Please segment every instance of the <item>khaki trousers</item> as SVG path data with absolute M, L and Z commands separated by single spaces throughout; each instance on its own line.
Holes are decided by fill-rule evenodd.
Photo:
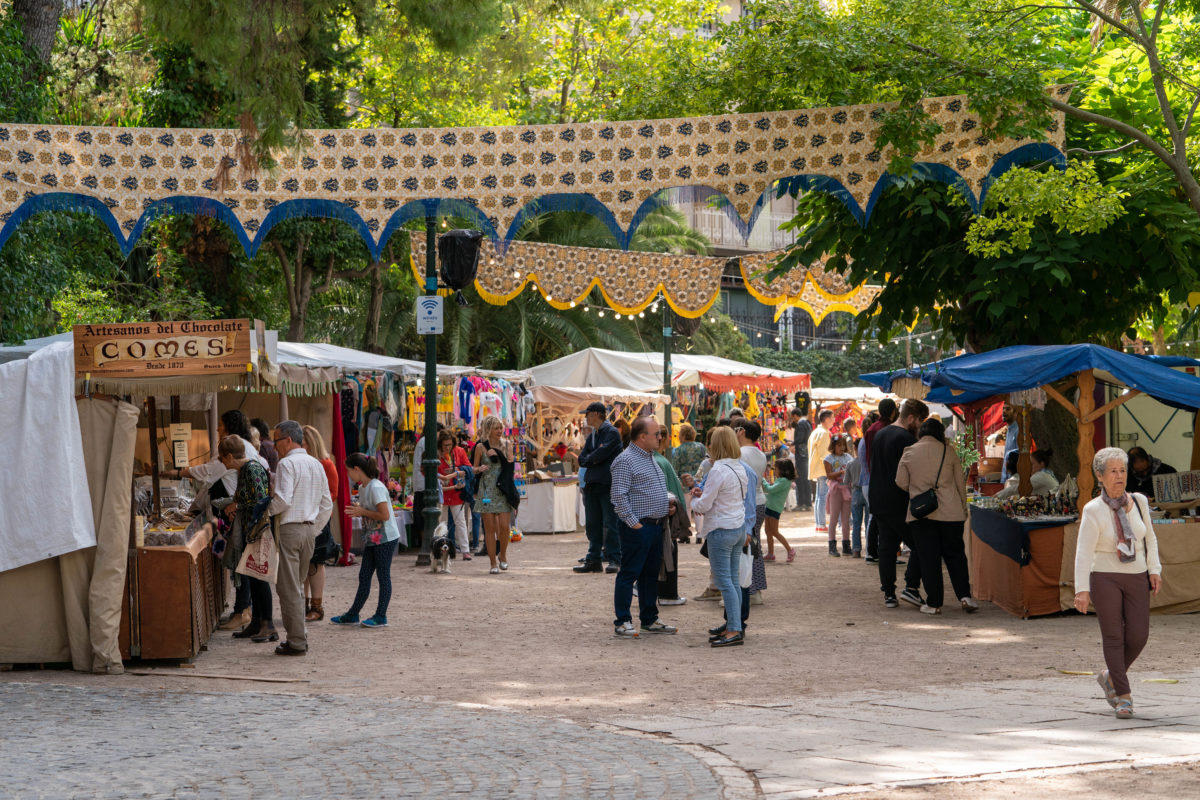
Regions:
M 279 525 L 279 536 L 278 547 L 280 556 L 279 571 L 276 588 L 283 624 L 286 630 L 286 643 L 295 650 L 307 650 L 307 642 L 303 585 L 313 553 L 317 531 L 314 523 L 305 523 L 289 523 Z

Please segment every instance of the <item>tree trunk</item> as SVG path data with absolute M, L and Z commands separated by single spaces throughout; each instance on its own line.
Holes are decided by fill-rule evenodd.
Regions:
M 12 0 L 11 13 L 20 20 L 25 37 L 25 51 L 40 62 L 39 72 L 45 72 L 49 67 L 52 48 L 59 28 L 59 24 L 64 5 L 64 0 Z M 28 81 L 37 80 L 41 75 L 28 74 L 23 77 Z
M 1153 354 L 1156 356 L 1163 356 L 1167 355 L 1167 350 L 1165 342 L 1165 338 L 1163 329 L 1160 325 L 1153 333 Z
M 361 349 L 368 352 L 376 352 L 379 346 L 379 328 L 382 311 L 383 293 L 383 281 L 382 277 L 384 261 L 375 261 L 371 264 L 370 273 L 370 291 L 368 309 Z

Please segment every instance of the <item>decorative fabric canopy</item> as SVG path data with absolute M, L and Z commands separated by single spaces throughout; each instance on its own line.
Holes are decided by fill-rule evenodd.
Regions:
M 343 219 L 357 229 L 377 258 L 394 229 L 411 219 L 443 212 L 473 218 L 503 249 L 526 215 L 551 210 L 583 210 L 605 220 L 624 249 L 640 219 L 660 202 L 659 193 L 672 187 L 703 186 L 727 198 L 743 234 L 751 228 L 767 194 L 781 179 L 836 194 L 865 224 L 875 199 L 889 183 L 888 152 L 874 149 L 879 120 L 893 104 L 875 104 L 794 111 L 646 121 L 449 129 L 316 130 L 307 132 L 300 150 L 278 154 L 278 168 L 258 174 L 238 162 L 239 131 L 0 125 L 0 245 L 29 214 L 52 209 L 88 210 L 104 219 L 128 253 L 150 219 L 164 213 L 205 213 L 228 223 L 252 256 L 272 226 L 292 216 L 325 216 Z M 915 158 L 935 179 L 964 182 L 963 191 L 976 208 L 991 178 L 1022 159 L 1062 159 L 1063 120 L 1056 116 L 1045 142 L 995 140 L 979 134 L 979 119 L 967 111 L 966 97 L 929 98 L 923 105 L 942 128 L 933 145 Z
M 598 286 L 608 304 L 620 313 L 631 314 L 644 310 L 662 293 L 671 308 L 683 317 L 696 318 L 707 312 L 719 297 L 722 279 L 730 258 L 667 254 L 609 249 L 572 247 L 514 240 L 502 254 L 488 239 L 482 245 L 476 287 L 482 297 L 492 304 L 506 304 L 533 283 L 553 307 L 565 310 L 584 300 L 592 289 Z M 859 313 L 868 307 L 880 290 L 875 287 L 851 287 L 836 273 L 826 273 L 820 265 L 795 270 L 768 283 L 764 272 L 783 251 L 773 251 L 737 258 L 748 291 L 761 302 L 781 308 L 795 306 L 807 309 L 817 323 L 830 312 L 840 310 Z M 426 239 L 423 233 L 412 233 L 413 271 L 420 283 L 425 261 Z

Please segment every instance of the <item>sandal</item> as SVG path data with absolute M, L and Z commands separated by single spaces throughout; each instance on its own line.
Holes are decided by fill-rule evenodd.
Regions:
M 763 556 L 764 561 L 772 562 L 776 560 L 776 556 L 772 553 L 770 553 Z
M 491 567 L 489 571 L 489 574 L 495 575 L 499 574 L 500 570 L 498 567 Z
M 1133 717 L 1133 705 L 1131 700 L 1127 699 L 1120 699 L 1115 707 L 1115 717 L 1122 719 L 1128 719 Z
M 790 563 L 794 562 L 796 555 L 796 551 L 794 548 L 788 547 L 788 553 L 786 561 Z
M 1106 700 L 1110 706 L 1115 709 L 1118 705 L 1118 698 L 1114 687 L 1111 682 L 1108 670 L 1104 670 L 1097 675 L 1097 681 L 1102 689 Z

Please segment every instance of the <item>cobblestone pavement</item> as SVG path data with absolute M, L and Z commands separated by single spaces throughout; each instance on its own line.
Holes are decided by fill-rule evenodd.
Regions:
M 244 693 L 182 693 L 128 689 L 88 689 L 55 685 L 0 683 L 0 753 L 0 796 L 19 798 L 450 798 L 721 798 L 725 795 L 713 771 L 689 751 L 650 738 L 629 736 L 559 721 L 488 709 L 355 697 Z
M 765 800 L 782 800 L 867 792 L 883 798 L 887 788 L 951 781 L 1017 777 L 1038 772 L 1063 773 L 1124 766 L 1200 762 L 1200 670 L 1166 676 L 1138 673 L 1134 679 L 1136 717 L 1129 720 L 1115 719 L 1092 675 L 933 687 L 904 692 L 863 691 L 768 705 L 735 703 L 615 719 L 612 723 L 713 749 L 755 775 Z

